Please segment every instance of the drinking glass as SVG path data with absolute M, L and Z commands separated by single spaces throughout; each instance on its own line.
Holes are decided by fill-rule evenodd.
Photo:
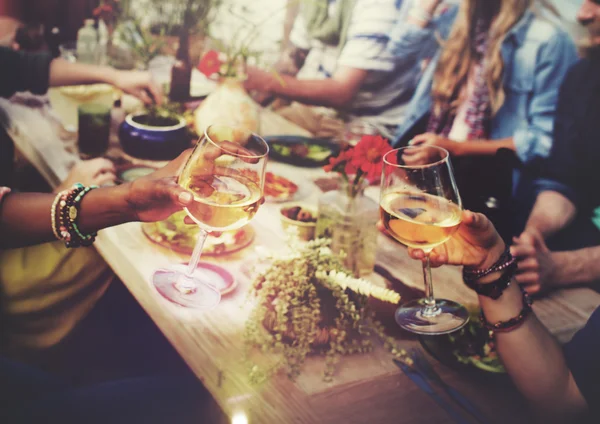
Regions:
M 110 114 L 111 108 L 105 105 L 97 103 L 86 103 L 78 107 L 78 145 L 80 156 L 85 159 L 88 159 L 101 156 L 108 150 L 109 144 L 111 116 Z
M 188 215 L 200 228 L 198 239 L 187 267 L 176 267 L 156 271 L 153 277 L 153 284 L 164 297 L 181 306 L 200 309 L 206 309 L 216 306 L 220 300 L 220 292 L 205 278 L 197 267 L 204 243 L 209 232 L 220 232 L 234 230 L 244 226 L 253 218 L 262 202 L 265 170 L 267 160 L 268 146 L 264 139 L 246 130 L 222 125 L 214 125 L 208 127 L 194 149 L 178 178 L 178 184 L 193 194 L 194 200 L 192 204 L 184 209 Z
M 434 298 L 429 255 L 434 248 L 450 239 L 460 224 L 462 207 L 459 193 L 455 182 L 448 152 L 441 148 L 430 146 L 416 146 L 392 150 L 385 155 L 381 187 L 380 210 L 381 219 L 388 232 L 401 243 L 409 247 L 422 249 L 427 256 L 423 263 L 423 274 L 425 286 L 425 298 L 409 302 L 399 307 L 395 313 L 396 322 L 404 329 L 414 333 L 431 335 L 448 333 L 464 327 L 468 320 L 468 311 L 461 305 L 452 301 Z

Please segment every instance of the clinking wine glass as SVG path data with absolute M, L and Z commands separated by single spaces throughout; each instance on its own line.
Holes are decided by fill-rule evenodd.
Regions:
M 178 183 L 193 194 L 194 202 L 185 209 L 188 215 L 200 228 L 199 236 L 188 265 L 169 269 L 160 269 L 153 275 L 153 284 L 164 297 L 179 305 L 199 309 L 210 309 L 220 302 L 220 291 L 196 269 L 206 238 L 210 232 L 220 232 L 238 229 L 247 224 L 257 212 L 263 198 L 264 177 L 268 151 L 268 145 L 262 138 L 246 130 L 222 125 L 213 125 L 208 127 L 194 149 L 179 176 Z
M 380 210 L 381 218 L 386 229 L 396 240 L 409 247 L 422 249 L 427 254 L 422 266 L 425 285 L 425 298 L 409 302 L 399 307 L 395 314 L 396 322 L 404 329 L 413 333 L 431 335 L 449 333 L 461 328 L 467 323 L 469 314 L 465 307 L 453 301 L 434 298 L 429 255 L 434 248 L 450 239 L 460 225 L 462 206 L 460 196 L 455 182 L 448 152 L 444 149 L 432 146 L 415 146 L 392 150 L 384 156 L 383 173 L 381 187 Z

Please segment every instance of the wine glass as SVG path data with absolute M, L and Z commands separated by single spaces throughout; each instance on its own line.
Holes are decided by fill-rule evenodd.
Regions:
M 220 300 L 220 291 L 207 280 L 197 268 L 204 243 L 209 232 L 220 232 L 233 230 L 243 227 L 253 218 L 262 202 L 265 170 L 269 148 L 264 139 L 246 130 L 223 125 L 213 125 L 208 127 L 194 149 L 179 176 L 178 183 L 193 194 L 194 200 L 192 204 L 184 209 L 188 215 L 200 228 L 198 239 L 187 267 L 176 267 L 156 271 L 153 277 L 153 284 L 164 297 L 177 304 L 191 308 L 206 309 L 216 306 Z
M 396 149 L 389 152 L 384 156 L 380 203 L 380 215 L 386 229 L 396 240 L 409 247 L 422 249 L 427 256 L 423 263 L 423 274 L 425 285 L 425 298 L 409 302 L 399 307 L 395 314 L 396 321 L 404 329 L 413 333 L 430 335 L 445 334 L 461 328 L 467 323 L 469 315 L 465 307 L 453 301 L 434 298 L 429 256 L 432 249 L 450 239 L 460 225 L 462 208 L 460 196 L 455 182 L 448 152 L 444 149 L 432 146 L 416 146 Z

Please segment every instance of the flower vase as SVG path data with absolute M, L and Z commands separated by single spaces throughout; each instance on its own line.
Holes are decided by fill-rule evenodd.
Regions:
M 208 126 L 216 124 L 223 124 L 238 127 L 255 133 L 259 132 L 260 121 L 259 117 L 260 107 L 250 96 L 243 86 L 243 80 L 233 77 L 221 79 L 217 87 L 201 104 L 195 111 L 195 128 L 198 134 L 202 134 Z
M 316 227 L 316 238 L 331 238 L 331 249 L 336 253 L 342 252 L 345 256 L 343 260 L 345 267 L 357 277 L 363 277 L 372 273 L 375 265 L 376 248 L 378 232 L 376 226 L 379 216 L 378 204 L 363 193 L 368 184 L 365 180 L 360 185 L 349 184 L 344 180 L 341 184 L 340 189 L 327 192 L 319 198 L 318 215 Z

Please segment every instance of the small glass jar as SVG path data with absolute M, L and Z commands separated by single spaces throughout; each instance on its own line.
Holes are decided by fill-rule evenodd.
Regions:
M 318 215 L 316 227 L 316 238 L 331 238 L 331 249 L 336 253 L 344 252 L 344 265 L 357 277 L 362 277 L 372 273 L 375 265 L 377 239 L 378 233 L 376 225 L 379 218 L 379 208 L 376 202 L 363 193 L 368 184 L 366 180 L 358 186 L 351 185 L 341 178 L 340 189 L 327 192 L 320 197 L 318 205 Z

